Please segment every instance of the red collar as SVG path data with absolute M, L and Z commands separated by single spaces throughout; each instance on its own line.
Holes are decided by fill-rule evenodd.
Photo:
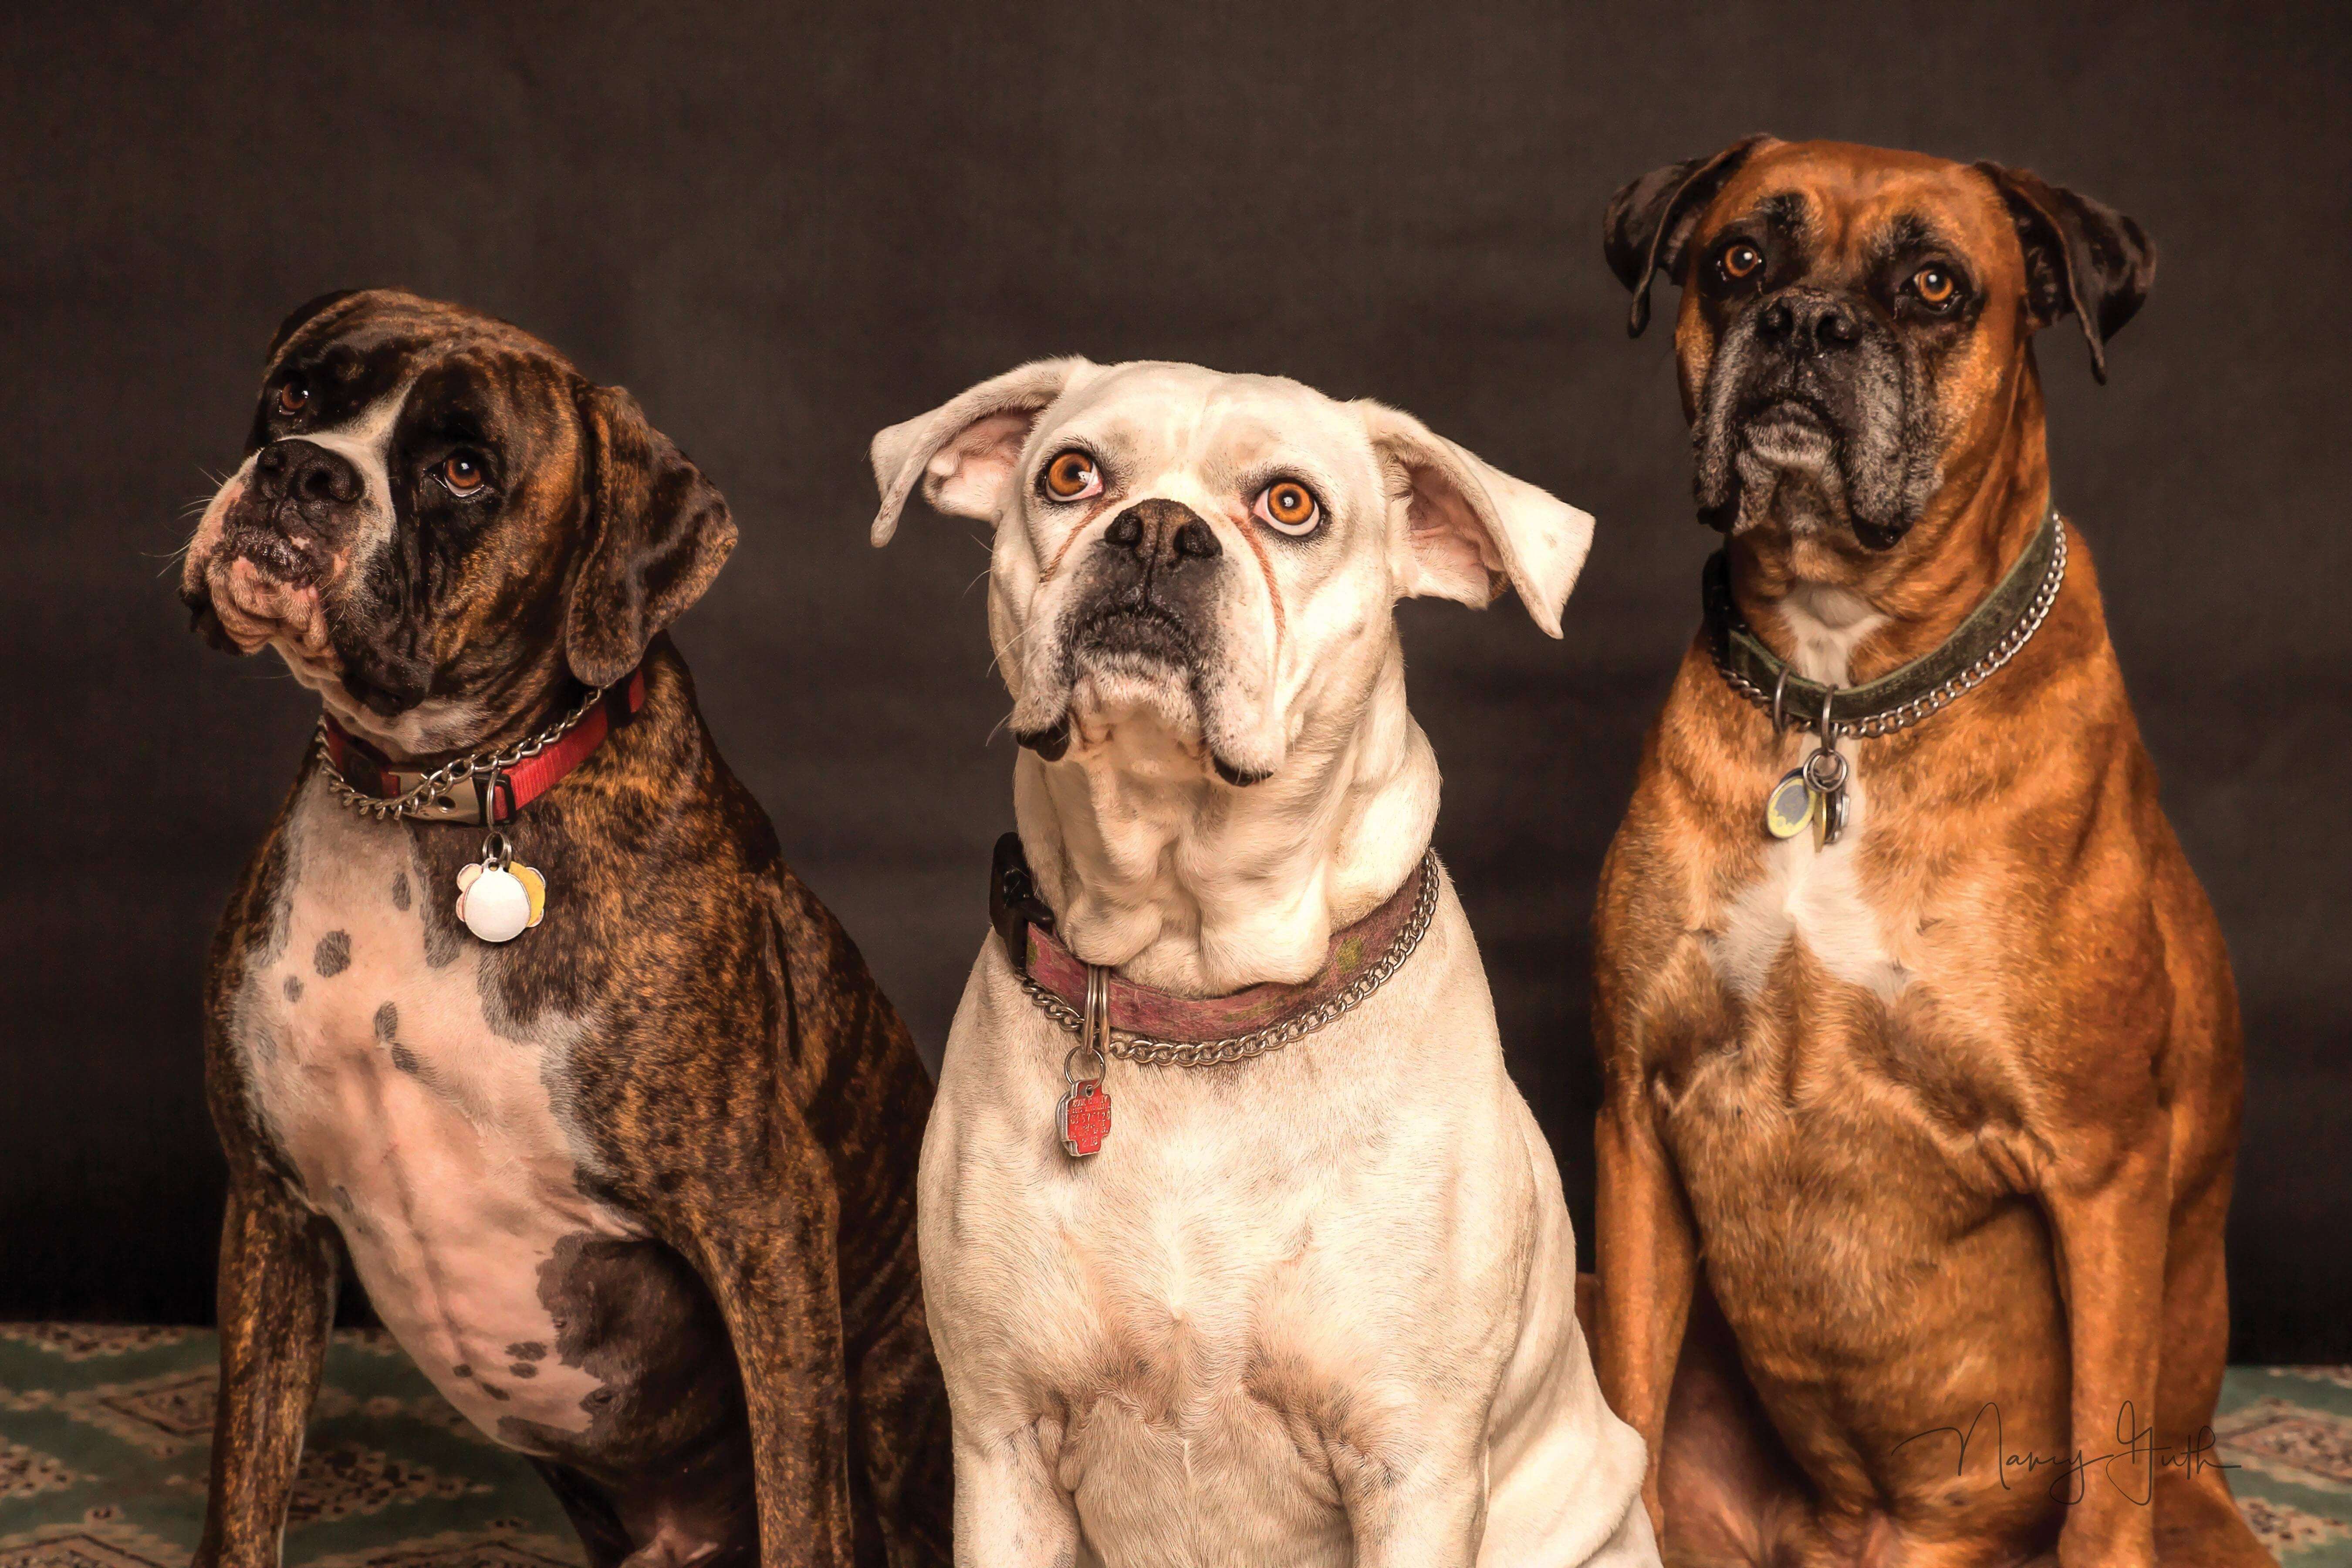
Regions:
M 645 704 L 646 684 L 642 665 L 624 683 L 609 689 L 600 701 L 572 728 L 540 752 L 494 774 L 496 787 L 486 815 L 478 778 L 459 779 L 446 792 L 409 814 L 412 819 L 493 825 L 509 821 L 596 751 L 612 732 L 629 724 Z M 412 790 L 426 776 L 424 772 L 397 770 L 379 749 L 345 730 L 331 715 L 324 715 L 321 725 L 330 763 L 354 790 L 390 800 Z

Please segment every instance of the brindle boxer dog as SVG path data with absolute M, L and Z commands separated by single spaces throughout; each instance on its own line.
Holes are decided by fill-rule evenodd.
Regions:
M 208 507 L 188 552 L 182 593 L 207 636 L 243 653 L 274 647 L 345 732 L 343 766 L 418 770 L 527 740 L 605 687 L 586 734 L 604 740 L 501 829 L 544 881 L 543 921 L 500 945 L 479 938 L 455 912 L 460 871 L 485 855 L 477 821 L 381 820 L 352 810 L 314 748 L 233 900 L 214 950 L 206 1000 L 208 1089 L 231 1173 L 220 1273 L 221 1386 L 202 1564 L 273 1565 L 331 1316 L 339 1239 L 384 1323 L 447 1397 L 488 1434 L 534 1458 L 598 1564 L 925 1563 L 947 1557 L 946 1404 L 925 1324 L 913 1225 L 914 1174 L 930 1090 L 906 1031 L 835 921 L 782 862 L 770 822 L 718 756 L 666 626 L 703 593 L 736 538 L 723 498 L 621 391 L 592 385 L 545 343 L 474 312 L 383 291 L 328 297 L 296 311 L 273 342 L 244 461 Z
M 1646 744 L 1634 800 L 1605 866 L 1597 920 L 1596 1024 L 1607 1089 L 1599 1130 L 1600 1367 L 1605 1391 L 1660 1454 L 1648 1488 L 1670 1561 L 1686 1563 L 2263 1563 L 2209 1448 L 2226 1341 L 2222 1241 L 2241 1102 L 2240 1026 L 2221 934 L 2166 819 L 2107 634 L 2087 547 L 2053 521 L 2034 333 L 2073 313 L 2103 378 L 2105 344 L 2143 301 L 2154 254 L 2130 219 L 2024 172 L 1867 148 L 1756 140 L 1636 180 L 1610 205 L 1605 249 L 1643 323 L 1654 269 L 1683 285 L 1675 340 L 1703 519 L 1728 535 L 1709 615 Z M 1894 733 L 1839 740 L 1849 774 L 1842 834 L 1767 832 L 1766 795 L 1816 749 L 1821 695 L 1858 721 L 1877 678 L 2028 619 L 2039 601 L 2047 616 L 2002 668 Z

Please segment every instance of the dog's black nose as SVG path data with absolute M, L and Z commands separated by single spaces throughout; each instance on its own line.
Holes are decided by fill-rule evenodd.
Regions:
M 1764 304 L 1757 323 L 1759 333 L 1766 342 L 1789 348 L 1799 354 L 1823 354 L 1852 346 L 1861 336 L 1861 319 L 1849 302 L 1832 296 L 1791 290 L 1780 295 Z
M 291 498 L 299 503 L 330 501 L 347 504 L 360 499 L 365 488 L 354 465 L 339 454 L 302 438 L 287 438 L 268 446 L 255 458 L 254 486 L 265 499 L 274 500 Z
M 1130 552 L 1147 565 L 1173 568 L 1187 559 L 1211 559 L 1222 555 L 1222 547 L 1210 525 L 1190 508 L 1167 499 L 1151 499 L 1137 502 L 1114 518 L 1104 537 L 1108 544 Z

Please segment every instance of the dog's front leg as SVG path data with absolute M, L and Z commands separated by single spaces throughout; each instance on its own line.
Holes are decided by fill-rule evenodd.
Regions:
M 2059 1493 L 2069 1504 L 2058 1547 L 2063 1568 L 2149 1568 L 2155 1560 L 2154 1484 L 2162 1458 L 2155 1428 L 2169 1198 L 2169 1144 L 2165 1119 L 2153 1113 L 2128 1122 L 2121 1136 L 2100 1135 L 2095 1157 L 2063 1154 L 2042 1193 L 2053 1231 L 2058 1278 L 2068 1325 L 2071 1368 L 2071 1468 L 2062 1471 Z
M 235 1157 L 223 1230 L 217 1294 L 220 1352 L 205 1524 L 194 1561 L 196 1568 L 274 1568 L 279 1560 L 283 1525 L 308 1419 L 319 1385 L 335 1303 L 336 1252 L 329 1226 L 299 1205 L 278 1178 Z
M 998 1436 L 978 1432 L 958 1420 L 953 1433 L 954 1555 L 958 1568 L 1070 1568 L 1078 1561 L 1079 1524 L 1074 1500 L 1059 1485 L 1055 1468 L 1060 1429 L 1055 1424 L 1028 1423 Z
M 1355 1568 L 1471 1568 L 1477 1559 L 1486 1511 L 1481 1424 L 1450 1411 L 1423 1412 L 1442 1433 L 1437 1444 L 1423 1448 L 1405 1468 L 1330 1444 L 1334 1473 L 1347 1510 L 1355 1550 Z
M 740 1194 L 707 1190 L 693 1223 L 698 1266 L 720 1309 L 742 1375 L 751 1436 L 761 1563 L 766 1567 L 848 1568 L 854 1558 L 848 1405 L 837 1267 L 838 1199 L 822 1151 L 804 1128 L 776 1140 L 775 1163 L 756 1202 L 745 1203 Z
M 1600 1301 L 1596 1372 L 1603 1395 L 1617 1415 L 1637 1430 L 1648 1449 L 1643 1496 L 1654 1531 L 1664 1535 L 1659 1479 L 1667 1408 L 1694 1291 L 1696 1256 L 1692 1221 L 1634 1068 L 1612 1063 L 1605 1100 L 1596 1129 L 1597 1178 L 1595 1241 Z

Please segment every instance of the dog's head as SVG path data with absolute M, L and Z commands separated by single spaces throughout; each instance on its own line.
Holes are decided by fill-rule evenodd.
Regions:
M 2031 375 L 2030 338 L 2068 312 L 2078 317 L 2097 377 L 2105 379 L 2105 344 L 2139 309 L 2154 275 L 2154 250 L 2137 225 L 2114 210 L 2021 171 L 1839 143 L 1786 143 L 1757 136 L 1712 155 L 1652 172 L 1618 191 L 1605 216 L 1605 256 L 1633 297 L 1632 331 L 1646 324 L 1651 275 L 1662 271 L 1685 289 L 1675 335 L 1685 412 L 1693 422 L 1700 520 L 1728 532 L 1768 527 L 1829 552 L 1887 550 L 1917 522 L 1957 462 L 1987 445 L 2008 417 L 2019 378 Z
M 1309 725 L 1344 726 L 1362 703 L 1393 637 L 1392 604 L 1400 595 L 1435 595 L 1482 606 L 1514 587 L 1538 625 L 1552 635 L 1590 542 L 1591 517 L 1494 469 L 1400 412 L 1370 402 L 1339 403 L 1293 381 L 1158 362 L 1104 366 L 1067 358 L 1024 366 L 974 387 L 931 413 L 879 433 L 871 451 L 882 500 L 872 539 L 886 543 L 917 486 L 938 510 L 992 522 L 991 637 L 1014 702 L 1016 737 L 1052 761 L 1125 712 L 1152 713 L 1226 784 L 1242 787 L 1272 775 Z
M 243 461 L 209 502 L 186 552 L 181 591 L 199 628 L 218 644 L 247 654 L 272 646 L 346 726 L 408 756 L 460 749 L 543 700 L 566 676 L 600 687 L 626 675 L 656 633 L 700 595 L 731 549 L 736 533 L 722 497 L 620 389 L 593 386 L 551 348 L 509 325 L 458 308 L 384 290 L 328 296 L 298 309 L 272 341 Z

